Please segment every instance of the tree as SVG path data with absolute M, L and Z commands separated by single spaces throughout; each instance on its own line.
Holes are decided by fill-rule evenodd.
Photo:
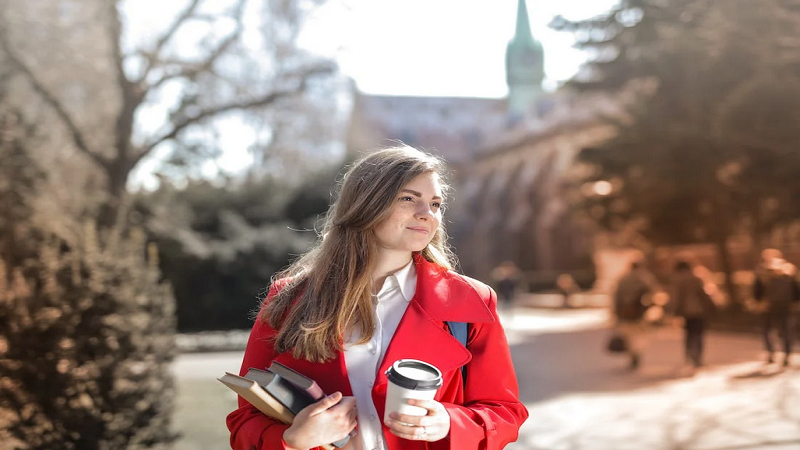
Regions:
M 157 191 L 135 195 L 135 209 L 151 240 L 158 243 L 162 273 L 174 288 L 178 309 L 178 326 L 181 331 L 195 331 L 215 329 L 243 329 L 252 326 L 251 314 L 258 306 L 273 274 L 286 267 L 294 256 L 304 253 L 316 239 L 315 224 L 327 209 L 330 199 L 329 188 L 335 179 L 332 169 L 309 176 L 302 185 L 289 187 L 281 177 L 255 177 L 239 183 L 231 182 L 221 186 L 207 181 L 195 181 L 180 189 L 166 182 Z
M 216 119 L 229 119 L 241 111 L 266 112 L 272 107 L 285 107 L 291 99 L 302 98 L 311 85 L 318 89 L 323 79 L 335 73 L 335 66 L 328 60 L 316 58 L 297 48 L 295 44 L 305 10 L 317 1 L 295 2 L 288 0 L 257 1 L 235 0 L 224 3 L 189 0 L 170 22 L 151 42 L 139 43 L 124 30 L 135 21 L 130 10 L 136 3 L 110 0 L 21 2 L 2 0 L 0 4 L 0 50 L 3 59 L 19 70 L 19 84 L 29 88 L 64 129 L 72 147 L 101 171 L 104 197 L 98 223 L 103 228 L 117 223 L 131 173 L 144 159 L 164 150 L 171 151 L 175 160 L 186 160 L 187 153 L 208 156 L 219 149 L 210 140 Z M 77 70 L 86 78 L 62 80 L 60 69 L 73 62 L 63 54 L 73 55 L 92 66 L 82 66 Z M 257 43 L 248 42 L 245 32 L 251 17 L 259 17 L 262 34 Z M 82 101 L 106 112 L 97 121 L 80 105 Z M 278 126 L 265 133 L 268 141 L 274 139 Z
M 50 232 L 45 224 L 40 222 L 35 210 L 37 190 L 46 175 L 27 150 L 37 139 L 37 130 L 23 125 L 20 112 L 5 105 L 4 84 L 0 81 L 0 328 L 0 441 L 3 449 L 125 449 L 164 448 L 175 437 L 170 427 L 174 388 L 169 366 L 174 356 L 174 302 L 168 285 L 159 282 L 160 275 L 154 262 L 155 248 L 146 250 L 141 232 L 129 236 L 114 232 L 101 239 L 93 222 L 87 223 L 80 242 L 67 243 Z
M 778 0 L 762 2 L 733 1 L 720 4 L 704 0 L 661 2 L 650 0 L 624 0 L 606 16 L 582 22 L 554 21 L 554 27 L 575 31 L 580 45 L 594 55 L 584 71 L 568 84 L 577 90 L 613 92 L 626 107 L 625 114 L 615 119 L 619 135 L 604 144 L 582 152 L 579 159 L 591 167 L 583 182 L 609 181 L 614 188 L 608 195 L 587 197 L 584 206 L 604 227 L 618 230 L 636 223 L 640 232 L 652 242 L 668 244 L 707 241 L 716 243 L 731 294 L 735 294 L 731 280 L 732 265 L 727 242 L 737 233 L 749 234 L 768 226 L 762 213 L 765 199 L 780 197 L 783 214 L 772 214 L 771 220 L 793 216 L 800 187 L 794 174 L 800 165 L 800 158 L 792 147 L 798 136 L 795 125 L 800 103 L 800 58 L 796 50 L 800 43 L 794 37 L 800 29 L 800 10 L 796 2 Z M 769 107 L 778 101 L 782 108 Z

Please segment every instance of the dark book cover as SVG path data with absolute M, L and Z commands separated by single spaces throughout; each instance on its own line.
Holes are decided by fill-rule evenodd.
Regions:
M 303 390 L 316 400 L 323 398 L 326 395 L 316 382 L 312 379 L 276 361 L 273 361 L 267 370 L 277 374 Z
M 263 370 L 255 368 L 249 368 L 244 377 L 257 382 L 261 387 L 293 413 L 296 415 L 305 407 L 318 401 L 304 390 L 296 386 L 276 373 L 267 370 Z
M 314 380 L 274 360 L 268 370 L 250 368 L 245 376 L 259 383 L 263 388 L 295 414 L 307 406 L 321 399 L 326 395 Z M 335 447 L 340 448 L 346 445 L 350 438 L 356 434 L 356 430 L 353 430 L 350 435 L 331 444 Z
M 288 424 L 293 421 L 294 415 L 291 411 L 261 388 L 257 381 L 239 376 L 235 374 L 226 372 L 226 374 L 218 379 L 220 381 L 231 389 L 263 413 L 268 416 Z

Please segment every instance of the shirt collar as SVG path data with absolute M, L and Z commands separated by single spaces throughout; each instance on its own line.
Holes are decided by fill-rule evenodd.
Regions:
M 410 302 L 414 295 L 416 290 L 417 276 L 417 272 L 412 260 L 408 264 L 388 276 L 385 281 L 378 294 L 378 298 L 381 298 L 387 292 L 398 287 L 405 301 Z

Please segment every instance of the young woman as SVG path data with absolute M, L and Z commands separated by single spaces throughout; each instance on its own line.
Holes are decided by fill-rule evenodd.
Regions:
M 291 427 L 269 418 L 239 398 L 239 407 L 226 418 L 233 449 L 310 449 L 341 439 L 357 427 L 357 432 L 345 448 L 358 450 L 469 449 L 499 450 L 517 438 L 519 428 L 529 414 L 518 398 L 518 387 L 505 334 L 496 314 L 496 294 L 483 283 L 452 272 L 453 257 L 447 246 L 442 216 L 446 190 L 443 161 L 414 148 L 404 146 L 372 152 L 355 163 L 343 178 L 338 198 L 330 207 L 318 245 L 276 276 L 252 330 L 242 363 L 242 375 L 249 367 L 266 368 L 274 359 L 312 378 L 330 395 L 298 413 Z M 419 359 L 434 365 L 443 373 L 443 384 L 432 401 L 408 401 L 427 410 L 427 416 L 413 416 L 393 413 L 390 419 L 382 421 L 387 388 L 386 370 L 397 359 Z M 466 348 L 448 331 L 447 321 L 469 323 Z M 466 379 L 462 378 L 461 366 L 466 366 Z

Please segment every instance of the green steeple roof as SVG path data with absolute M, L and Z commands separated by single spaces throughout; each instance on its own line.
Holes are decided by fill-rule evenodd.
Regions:
M 508 100 L 510 111 L 515 114 L 527 110 L 539 95 L 544 77 L 544 53 L 542 45 L 533 38 L 527 8 L 525 0 L 518 0 L 515 34 L 506 47 L 506 79 L 509 90 Z
M 522 44 L 525 43 L 530 43 L 534 42 L 531 30 L 527 8 L 525 0 L 518 0 L 516 27 L 513 40 Z

